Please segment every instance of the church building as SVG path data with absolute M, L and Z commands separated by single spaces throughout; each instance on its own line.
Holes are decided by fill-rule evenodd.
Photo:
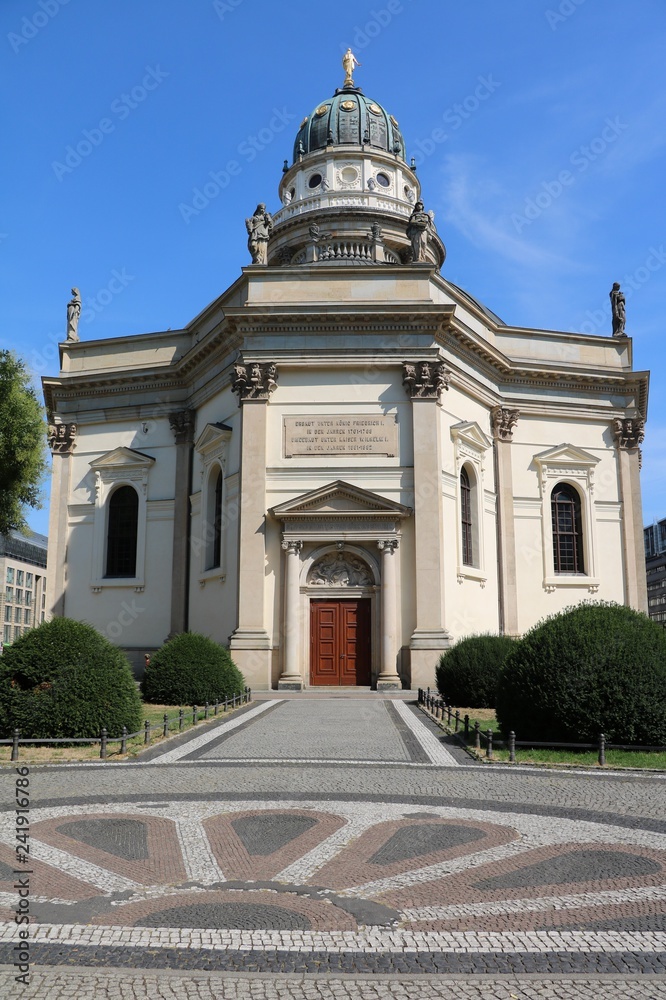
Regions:
M 345 82 L 304 117 L 279 182 L 279 210 L 259 204 L 247 223 L 250 261 L 235 282 L 182 329 L 89 341 L 78 340 L 79 295 L 74 291 L 58 377 L 44 378 L 53 465 L 47 589 L 51 613 L 90 622 L 127 651 L 137 666 L 171 634 L 191 629 L 226 644 L 252 689 L 297 689 L 356 685 L 377 688 L 433 686 L 438 656 L 460 638 L 481 631 L 519 636 L 545 616 L 584 600 L 607 599 L 647 609 L 639 471 L 649 376 L 632 370 L 632 343 L 625 333 L 622 294 L 615 288 L 615 331 L 600 336 L 509 326 L 446 276 L 444 242 L 424 204 L 415 165 L 407 162 L 400 124 L 355 84 L 348 52 Z

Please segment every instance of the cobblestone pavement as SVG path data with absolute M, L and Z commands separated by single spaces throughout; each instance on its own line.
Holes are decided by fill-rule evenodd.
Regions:
M 377 976 L 369 979 L 342 977 L 325 979 L 309 976 L 287 977 L 226 977 L 198 974 L 185 977 L 172 974 L 101 972 L 93 970 L 57 971 L 34 969 L 29 986 L 20 993 L 21 1000 L 154 1000 L 297 1000 L 437 1000 L 594 1000 L 657 1000 L 666 996 L 666 983 L 647 975 L 641 981 L 619 977 L 607 977 L 604 982 L 573 976 L 542 979 L 505 977 L 501 979 L 475 976 L 411 978 Z M 0 971 L 0 996 L 11 997 L 14 983 L 10 973 Z
M 666 791 L 662 776 L 540 771 L 472 764 L 407 698 L 262 699 L 230 717 L 153 749 L 140 763 L 31 768 L 29 776 L 29 838 L 15 811 L 15 768 L 0 770 L 0 996 L 12 982 L 22 998 L 61 997 L 209 997 L 479 997 L 666 997 Z M 32 967 L 26 982 L 15 984 L 14 961 Z M 28 927 L 14 922 L 16 911 L 30 915 Z

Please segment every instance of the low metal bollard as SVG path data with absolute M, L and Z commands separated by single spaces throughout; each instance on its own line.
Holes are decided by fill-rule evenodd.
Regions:
M 235 710 L 236 706 L 236 700 L 237 696 L 235 692 L 233 695 L 233 701 L 232 706 Z
M 225 697 L 224 704 L 224 712 L 226 713 L 228 710 L 228 701 L 229 701 L 228 697 Z
M 486 759 L 493 759 L 493 747 L 492 742 L 493 738 L 493 734 L 491 728 L 486 731 L 487 744 L 486 749 Z
M 474 740 L 475 749 L 479 752 L 481 747 L 480 740 L 480 724 L 477 719 L 474 724 L 475 739 Z
M 168 714 L 164 712 L 163 719 L 163 737 L 166 738 L 168 734 L 168 727 L 169 723 Z
M 183 731 L 184 719 L 184 711 L 181 707 L 179 710 L 179 731 Z
M 147 718 L 144 722 L 144 745 L 150 743 L 150 723 Z
M 460 719 L 460 714 L 459 710 L 456 710 L 455 715 L 455 722 L 454 733 L 458 733 L 459 729 Z
M 18 761 L 19 757 L 19 747 L 20 731 L 17 727 L 13 732 L 12 744 L 11 757 L 10 756 L 11 761 Z
M 464 717 L 464 732 L 465 740 L 467 741 L 469 737 L 469 725 L 470 719 L 467 713 Z
M 516 760 L 516 735 L 514 731 L 510 731 L 508 738 L 509 754 L 509 761 L 514 764 Z
M 449 725 L 450 727 L 452 715 L 452 710 L 450 705 L 448 705 L 447 708 L 447 725 Z
M 123 756 L 127 751 L 127 739 L 128 731 L 126 726 L 122 726 L 121 741 L 120 752 Z
M 197 724 L 198 718 L 198 709 L 196 705 L 193 706 L 192 717 L 192 724 L 193 726 Z
M 204 720 L 207 720 L 209 717 L 209 703 L 205 701 L 204 712 Z
M 107 743 L 108 733 L 106 728 L 102 728 L 100 736 L 100 758 L 104 760 L 107 756 Z
M 214 715 L 216 716 L 218 715 L 218 711 L 219 703 L 217 699 L 214 704 Z
M 602 732 L 599 736 L 598 745 L 598 762 L 600 766 L 605 766 L 606 761 L 605 752 L 605 745 L 606 741 L 605 736 Z

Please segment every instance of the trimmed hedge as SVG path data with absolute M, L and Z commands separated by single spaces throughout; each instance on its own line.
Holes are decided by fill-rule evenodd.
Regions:
M 0 729 L 5 739 L 16 728 L 20 729 L 22 738 L 97 738 L 104 726 L 111 737 L 119 736 L 124 724 L 131 733 L 140 730 L 143 714 L 140 698 L 127 657 L 92 626 L 65 618 L 55 618 L 27 632 L 6 649 L 0 660 Z
M 497 717 L 504 736 L 513 729 L 520 740 L 575 742 L 595 742 L 602 731 L 610 743 L 666 746 L 666 632 L 643 614 L 618 604 L 599 602 L 582 604 L 545 619 L 526 634 L 509 655 L 500 674 L 497 702 Z
M 201 705 L 242 693 L 244 689 L 244 678 L 233 662 L 227 649 L 206 636 L 195 633 L 182 633 L 171 639 L 152 656 L 150 665 L 146 669 L 141 686 L 145 701 L 177 705 Z
M 514 647 L 515 641 L 507 636 L 482 634 L 467 637 L 460 640 L 448 651 L 442 654 L 436 667 L 436 683 L 438 691 L 447 703 L 455 706 L 481 708 L 495 708 L 497 685 L 502 664 Z

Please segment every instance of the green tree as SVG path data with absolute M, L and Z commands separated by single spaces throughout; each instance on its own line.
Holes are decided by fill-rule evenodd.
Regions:
M 39 493 L 40 484 L 46 468 L 44 456 L 45 426 L 43 412 L 34 390 L 30 384 L 30 376 L 24 363 L 12 351 L 2 350 L 0 354 L 0 533 L 6 534 L 11 530 L 26 528 L 24 510 L 26 506 L 35 508 L 40 506 Z

